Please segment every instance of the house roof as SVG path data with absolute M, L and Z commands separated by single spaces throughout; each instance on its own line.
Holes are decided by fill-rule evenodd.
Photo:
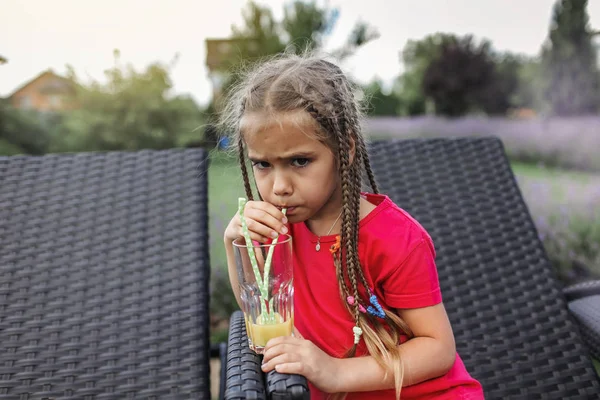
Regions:
M 47 69 L 39 74 L 35 77 L 30 80 L 25 82 L 12 92 L 7 98 L 10 98 L 19 92 L 43 78 L 49 75 L 55 77 L 56 81 L 42 88 L 42 91 L 47 92 L 62 92 L 66 91 L 71 90 L 72 86 L 71 82 L 67 79 L 57 74 L 51 69 Z

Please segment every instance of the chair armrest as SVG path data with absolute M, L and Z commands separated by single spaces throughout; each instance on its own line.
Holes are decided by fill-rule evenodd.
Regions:
M 277 373 L 274 369 L 267 374 L 266 383 L 267 381 L 267 389 L 268 398 L 274 400 L 310 400 L 310 394 L 306 378 L 300 375 L 290 375 Z
M 592 356 L 597 359 L 600 359 L 600 295 L 594 295 L 576 299 L 568 303 L 568 307 L 572 315 L 574 316 L 578 323 L 583 341 L 587 346 Z
M 596 295 L 600 295 L 600 280 L 591 280 L 569 286 L 563 289 L 563 293 L 567 301 L 572 301 L 584 297 Z
M 225 378 L 226 376 L 224 400 L 238 400 L 247 399 L 266 400 L 266 393 L 264 385 L 264 374 L 261 369 L 261 358 L 250 349 L 248 345 L 248 340 L 245 327 L 243 313 L 240 311 L 236 311 L 231 315 L 228 337 Z
M 307 381 L 303 376 L 283 374 L 272 371 L 265 376 L 261 369 L 262 357 L 254 353 L 249 347 L 243 313 L 235 310 L 230 319 L 229 334 L 228 340 L 225 390 L 224 400 L 240 399 L 261 399 L 286 400 L 309 399 L 310 397 Z

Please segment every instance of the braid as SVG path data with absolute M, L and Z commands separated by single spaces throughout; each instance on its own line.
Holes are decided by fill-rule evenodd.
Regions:
M 357 152 L 361 154 L 361 157 L 364 164 L 364 168 L 367 174 L 369 180 L 369 184 L 374 194 L 378 194 L 379 192 L 378 186 L 373 172 L 371 167 L 368 153 L 366 147 L 365 143 L 361 135 L 358 135 L 357 146 Z
M 241 170 L 242 174 L 244 187 L 248 200 L 253 200 L 253 196 L 249 178 L 245 160 L 244 151 L 244 142 L 241 134 L 238 134 L 237 138 L 238 156 Z M 245 102 L 243 98 L 241 101 L 242 104 L 240 112 L 240 119 L 244 112 L 244 108 L 245 110 L 244 104 Z
M 346 271 L 351 287 L 344 292 L 350 292 L 356 301 L 352 310 L 356 325 L 359 326 L 360 316 L 359 305 L 358 301 L 359 297 L 357 274 L 361 276 L 361 269 L 357 251 L 358 233 L 358 209 L 357 205 L 360 200 L 360 192 L 355 190 L 355 173 L 353 173 L 356 169 L 350 162 L 349 158 L 350 148 L 349 136 L 344 134 L 342 129 L 345 125 L 340 126 L 337 120 L 333 118 L 332 123 L 334 130 L 340 149 L 339 153 L 340 163 L 340 172 L 342 180 L 342 211 L 341 248 L 345 250 L 345 259 Z M 356 351 L 356 343 L 348 352 L 348 357 L 353 357 Z M 343 257 L 344 252 L 341 252 L 340 257 Z
M 249 200 L 253 200 L 252 190 L 250 185 L 249 178 L 247 170 L 245 161 L 244 152 L 243 140 L 241 136 L 238 139 L 238 153 L 240 165 L 242 173 L 243 181 L 246 195 Z
M 350 95 L 349 87 L 343 79 L 335 80 L 335 78 L 332 82 L 336 99 L 342 111 L 341 124 L 341 130 L 346 133 L 344 137 L 353 139 L 355 143 L 355 154 L 354 161 L 350 167 L 350 176 L 352 183 L 352 193 L 360 193 L 362 186 L 361 164 L 366 155 L 365 152 L 364 142 L 358 130 L 360 128 L 357 118 L 357 111 L 353 102 L 344 101 L 339 97 L 343 94 Z M 358 225 L 360 205 L 360 195 L 352 196 L 352 206 L 356 213 L 353 236 L 355 238 L 349 245 L 354 246 L 354 250 L 358 255 Z M 357 259 L 355 270 L 350 272 L 351 276 L 350 278 L 355 280 L 357 274 L 361 283 L 370 297 L 372 293 L 367 282 L 360 264 L 360 260 Z M 377 191 L 377 186 L 373 187 L 374 177 L 371 181 L 372 188 Z M 352 103 L 352 107 L 347 106 Z
M 353 136 L 354 140 L 355 140 L 356 152 L 358 156 L 357 160 L 360 165 L 361 158 L 363 160 L 365 171 L 369 180 L 369 184 L 373 192 L 374 193 L 379 194 L 378 186 L 376 182 L 374 174 L 372 170 L 364 138 L 362 134 L 360 134 L 361 127 L 358 116 L 358 110 L 355 102 L 350 102 L 350 110 L 347 114 L 351 123 L 353 132 L 356 132 Z M 348 82 L 344 80 L 346 89 L 351 92 Z M 343 102 L 345 106 L 349 102 Z

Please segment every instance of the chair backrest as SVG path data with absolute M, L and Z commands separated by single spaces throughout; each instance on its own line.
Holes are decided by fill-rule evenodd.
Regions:
M 580 340 L 577 328 L 571 321 L 560 289 L 510 167 L 501 142 L 494 138 L 400 139 L 372 143 L 369 150 L 372 164 L 381 192 L 389 195 L 397 204 L 415 217 L 431 233 L 437 252 L 437 263 L 444 302 L 453 326 L 459 353 L 470 373 L 482 382 L 487 399 L 584 399 L 597 398 L 600 387 L 590 359 Z
M 146 399 L 209 398 L 208 289 L 209 276 L 207 198 L 207 154 L 202 149 L 173 149 L 173 150 L 0 157 L 0 399 L 42 399 L 46 398 L 109 399 L 142 398 Z

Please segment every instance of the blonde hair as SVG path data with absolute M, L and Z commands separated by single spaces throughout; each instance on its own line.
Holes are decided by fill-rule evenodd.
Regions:
M 355 88 L 337 65 L 322 58 L 309 54 L 282 54 L 260 63 L 248 72 L 232 89 L 228 97 L 221 121 L 226 130 L 233 134 L 233 142 L 237 149 L 246 194 L 249 199 L 253 198 L 250 182 L 246 165 L 243 135 L 240 129 L 240 121 L 245 113 L 258 112 L 273 116 L 283 113 L 305 111 L 313 118 L 319 140 L 328 145 L 336 156 L 342 189 L 342 212 L 341 251 L 332 254 L 342 299 L 357 326 L 361 328 L 368 351 L 386 371 L 393 371 L 397 398 L 400 398 L 404 372 L 398 347 L 401 334 L 412 338 L 412 333 L 406 323 L 395 313 L 385 310 L 385 317 L 381 319 L 360 311 L 361 307 L 367 308 L 369 300 L 360 299 L 359 284 L 363 287 L 368 296 L 372 295 L 361 266 L 358 254 L 358 234 L 360 199 L 363 170 L 366 174 L 373 193 L 379 193 L 371 167 L 360 123 L 362 115 L 360 105 L 354 92 Z M 347 351 L 346 357 L 355 357 L 356 344 Z M 351 306 L 346 300 L 347 296 L 353 296 L 355 300 Z M 353 143 L 355 147 L 355 158 L 351 161 L 351 150 Z

